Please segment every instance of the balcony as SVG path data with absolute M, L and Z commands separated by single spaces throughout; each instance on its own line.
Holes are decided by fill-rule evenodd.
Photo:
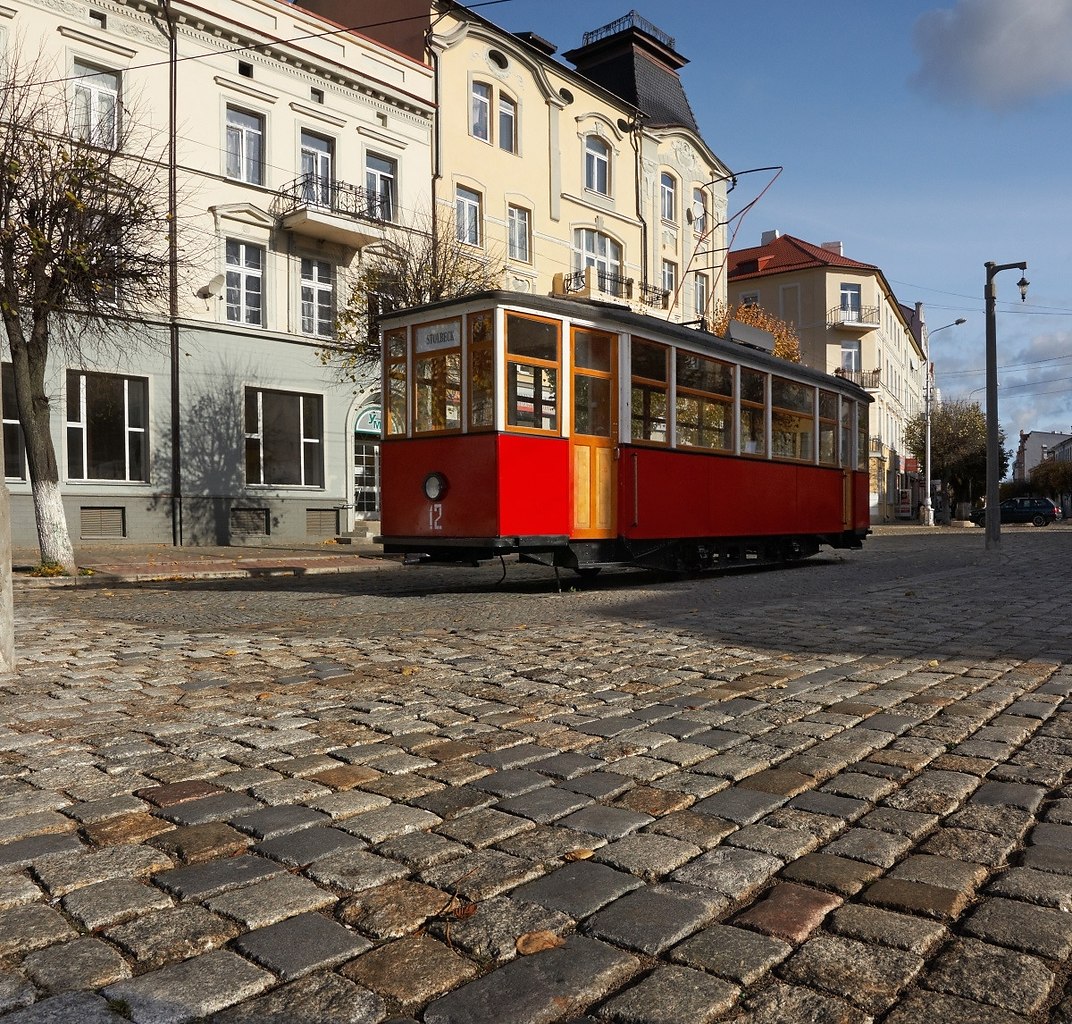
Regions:
M 553 294 L 562 295 L 570 295 L 582 298 L 628 300 L 632 298 L 633 280 L 608 273 L 596 267 L 590 266 L 569 274 L 555 274 L 552 287 Z
M 838 306 L 831 309 L 828 313 L 828 326 L 852 330 L 868 331 L 880 328 L 880 311 L 878 306 L 855 308 L 844 308 Z
M 382 239 L 384 225 L 393 221 L 392 197 L 388 194 L 370 192 L 363 188 L 341 181 L 329 181 L 312 174 L 299 177 L 278 192 L 272 210 L 283 228 L 304 236 L 357 248 Z
M 867 390 L 879 390 L 881 377 L 881 370 L 877 369 L 870 371 L 854 371 L 838 367 L 833 371 L 834 375 L 851 382 Z
M 669 308 L 670 291 L 648 284 L 642 284 L 640 288 L 640 301 L 645 306 L 665 310 Z

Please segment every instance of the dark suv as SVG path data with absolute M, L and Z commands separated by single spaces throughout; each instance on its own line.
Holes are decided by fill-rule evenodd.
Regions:
M 1037 526 L 1044 526 L 1062 518 L 1062 510 L 1050 499 L 1034 497 L 1020 497 L 1005 500 L 1000 505 L 1000 519 L 1002 524 L 1031 523 Z M 975 525 L 985 526 L 986 508 L 980 508 L 970 512 L 970 519 Z

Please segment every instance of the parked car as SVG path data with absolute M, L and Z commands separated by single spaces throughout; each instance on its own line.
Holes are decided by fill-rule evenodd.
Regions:
M 1000 520 L 1002 524 L 1031 523 L 1036 526 L 1044 526 L 1062 518 L 1062 510 L 1050 499 L 1034 497 L 1020 497 L 1005 500 L 1000 505 Z M 970 512 L 970 519 L 975 525 L 984 526 L 986 518 L 986 508 L 980 508 Z

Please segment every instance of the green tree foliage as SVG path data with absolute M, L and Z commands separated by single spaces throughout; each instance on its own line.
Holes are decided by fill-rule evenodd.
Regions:
M 949 503 L 981 499 L 986 492 L 986 418 L 978 403 L 961 400 L 949 400 L 933 406 L 931 412 L 931 456 L 933 476 L 941 481 L 944 495 Z M 905 430 L 905 446 L 919 459 L 922 468 L 925 455 L 926 422 L 925 413 L 920 412 L 908 420 Z M 1003 477 L 1009 467 L 1010 454 L 1005 448 L 1005 431 L 999 431 L 1000 456 L 999 461 L 1000 473 Z

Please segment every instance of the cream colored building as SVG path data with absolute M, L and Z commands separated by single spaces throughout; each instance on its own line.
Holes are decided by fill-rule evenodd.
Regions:
M 454 3 L 401 0 L 392 6 L 392 21 L 382 25 L 381 6 L 369 0 L 298 0 L 341 24 L 364 24 L 381 39 L 436 71 L 439 117 L 435 133 L 431 184 L 438 213 L 454 219 L 458 237 L 492 263 L 504 265 L 504 287 L 533 293 L 572 293 L 629 302 L 634 308 L 682 322 L 702 319 L 725 293 L 724 257 L 728 172 L 701 137 L 677 71 L 686 63 L 669 37 L 635 13 L 587 34 L 582 45 L 555 59 L 555 46 L 534 33 L 513 34 Z
M 179 315 L 172 330 L 166 310 L 118 309 L 142 321 L 123 358 L 90 352 L 81 366 L 55 360 L 50 370 L 54 435 L 68 520 L 75 543 L 101 537 L 217 543 L 266 537 L 300 540 L 329 536 L 376 512 L 376 459 L 379 424 L 379 382 L 371 379 L 357 389 L 340 385 L 318 359 L 318 348 L 333 337 L 336 312 L 347 297 L 347 275 L 364 249 L 428 200 L 435 80 L 429 66 L 282 0 L 222 0 L 217 4 L 12 0 L 0 7 L 0 39 L 8 53 L 42 53 L 68 93 L 72 127 L 114 145 L 123 122 L 144 126 L 164 170 L 170 130 L 175 139 L 180 247 L 189 260 L 178 279 Z M 32 507 L 18 424 L 5 400 L 4 438 L 16 544 L 35 542 Z M 169 119 L 172 70 L 176 116 Z
M 899 302 L 880 268 L 845 257 L 840 242 L 818 245 L 774 231 L 763 234 L 762 245 L 730 252 L 727 296 L 730 305 L 755 304 L 795 326 L 800 339 L 802 363 L 853 379 L 875 397 L 870 410 L 871 508 L 874 523 L 914 517 L 919 500 L 917 470 L 906 454 L 904 437 L 907 421 L 924 409 L 927 342 L 922 303 L 909 308 Z

